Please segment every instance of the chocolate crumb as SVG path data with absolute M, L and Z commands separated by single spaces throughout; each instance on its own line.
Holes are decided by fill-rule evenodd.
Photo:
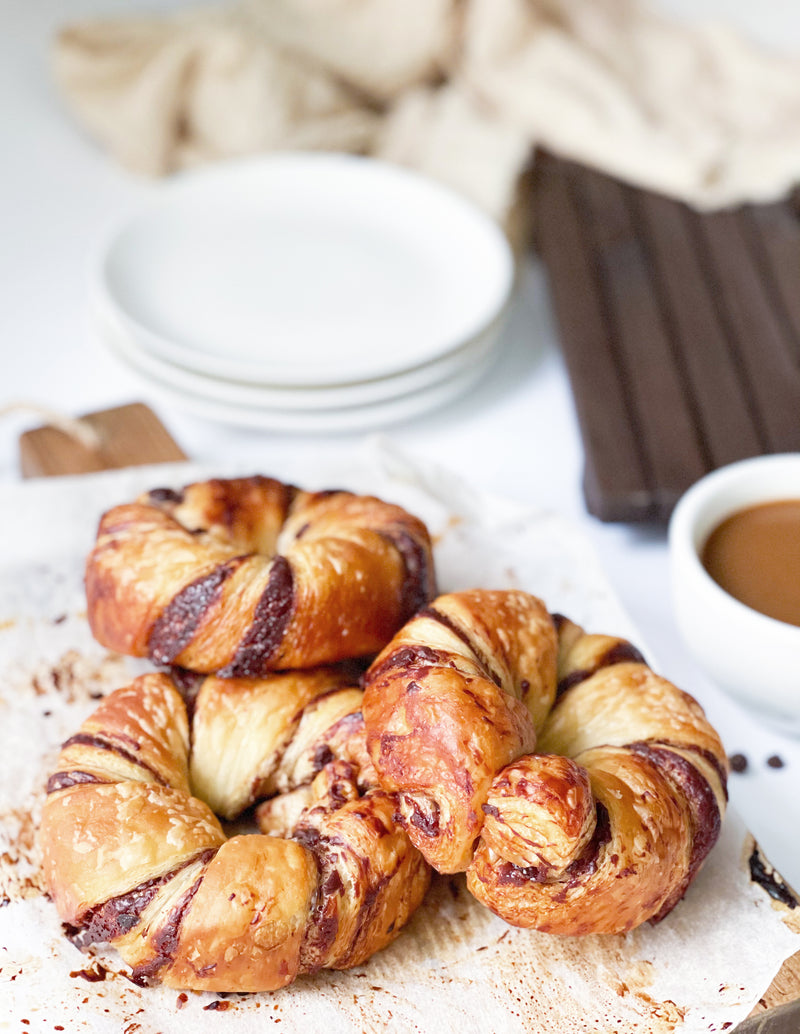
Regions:
M 213 1001 L 204 1007 L 204 1011 L 225 1011 L 230 1008 L 231 1002 L 218 999 Z
M 784 762 L 782 758 L 778 755 L 771 755 L 767 760 L 767 765 L 772 768 L 777 769 L 784 767 Z
M 178 505 L 184 501 L 185 496 L 184 492 L 165 487 L 159 487 L 151 490 L 148 494 L 150 503 L 172 503 Z
M 736 773 L 742 773 L 746 771 L 748 767 L 748 759 L 744 754 L 736 753 L 729 757 L 730 766 L 732 771 Z
M 101 982 L 105 980 L 108 972 L 99 962 L 95 961 L 92 967 L 70 972 L 70 977 L 75 978 L 79 977 L 91 982 Z
M 177 996 L 176 1007 L 178 1010 L 182 1009 L 186 1004 L 188 1000 L 188 995 L 184 992 L 182 992 Z
M 792 909 L 797 907 L 798 901 L 790 888 L 763 858 L 760 853 L 758 846 L 755 846 L 749 858 L 749 865 L 751 880 L 761 886 L 770 897 Z

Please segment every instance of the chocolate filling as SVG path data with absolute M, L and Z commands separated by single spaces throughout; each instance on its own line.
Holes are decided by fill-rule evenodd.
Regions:
M 697 755 L 705 760 L 716 772 L 724 795 L 727 801 L 727 782 L 728 774 L 723 762 L 711 751 L 693 744 L 684 744 L 668 740 L 659 740 L 658 745 L 668 750 L 676 750 Z
M 630 749 L 641 756 L 647 757 L 682 795 L 689 805 L 693 817 L 692 848 L 686 886 L 691 882 L 699 868 L 718 838 L 721 825 L 721 818 L 716 798 L 707 781 L 699 770 L 687 760 L 662 743 L 635 742 L 627 745 Z
M 556 633 L 559 634 L 563 626 L 569 619 L 562 614 L 557 612 L 551 613 L 551 618 L 553 622 Z
M 155 768 L 132 752 L 124 748 L 114 741 L 101 736 L 85 733 L 77 733 L 65 742 L 62 749 L 65 749 L 73 745 L 83 745 L 110 752 L 139 767 L 150 773 L 160 785 L 167 785 L 166 781 Z M 132 744 L 136 742 L 129 739 Z
M 190 734 L 198 696 L 207 676 L 176 666 L 172 666 L 169 671 L 170 678 L 184 701 L 190 726 Z
M 592 875 L 597 869 L 600 851 L 611 839 L 610 821 L 607 809 L 598 802 L 596 806 L 596 825 L 593 835 L 578 858 L 573 861 L 558 878 L 556 882 L 564 893 L 570 888 Z M 546 865 L 521 867 L 510 862 L 504 861 L 494 868 L 497 884 L 523 887 L 532 882 L 537 883 L 552 882 L 552 868 Z
M 692 812 L 692 844 L 688 869 L 683 882 L 665 902 L 659 911 L 651 917 L 650 922 L 655 924 L 664 918 L 682 898 L 718 837 L 721 825 L 721 817 L 715 795 L 702 773 L 687 760 L 664 743 L 635 742 L 627 745 L 634 752 L 648 759 L 686 800 Z
M 501 679 L 492 666 L 489 659 L 479 650 L 471 637 L 445 614 L 439 611 L 432 606 L 426 606 L 419 612 L 419 616 L 423 616 L 438 622 L 452 632 L 468 647 L 484 670 L 490 681 L 499 687 L 502 685 Z
M 293 838 L 308 849 L 313 855 L 317 865 L 319 875 L 318 890 L 310 918 L 306 928 L 300 954 L 300 964 L 302 969 L 313 973 L 324 966 L 326 957 L 337 936 L 339 925 L 338 901 L 343 889 L 341 878 L 332 863 L 329 840 L 312 827 L 298 827 L 292 833 Z
M 418 612 L 435 594 L 436 588 L 427 552 L 422 543 L 404 529 L 399 527 L 393 527 L 380 532 L 381 536 L 393 544 L 403 559 L 405 570 L 405 576 L 401 594 L 401 623 L 405 622 Z
M 293 837 L 309 849 L 315 857 L 319 873 L 318 894 L 301 948 L 300 959 L 301 970 L 313 973 L 323 967 L 347 968 L 358 954 L 365 939 L 369 938 L 375 922 L 382 919 L 381 895 L 403 862 L 398 856 L 394 870 L 376 875 L 368 858 L 357 856 L 347 842 L 321 835 L 314 827 L 301 827 L 295 829 Z M 339 903 L 348 892 L 359 903 L 357 916 L 352 925 L 352 936 L 346 944 L 340 945 L 335 958 L 328 957 L 339 931 Z M 336 863 L 346 852 L 360 864 L 350 867 L 352 884 L 349 890 L 344 884 Z M 379 837 L 390 832 L 370 808 L 366 808 L 357 814 L 364 821 L 370 823 Z
M 390 671 L 396 673 L 404 669 L 412 670 L 416 669 L 445 666 L 450 666 L 450 662 L 447 656 L 441 652 L 421 644 L 400 647 L 386 656 L 378 665 L 370 668 L 364 677 L 371 682 L 375 682 Z
M 693 753 L 705 759 L 717 773 L 725 799 L 728 800 L 728 793 L 727 786 L 728 774 L 724 763 L 711 751 L 695 745 L 682 745 L 672 744 L 668 741 L 663 741 L 663 745 L 667 747 L 676 746 L 680 746 L 682 750 Z
M 70 940 L 81 950 L 95 943 L 111 941 L 128 932 L 141 921 L 141 912 L 152 902 L 160 889 L 186 867 L 196 861 L 207 862 L 216 853 L 214 849 L 208 849 L 188 859 L 179 866 L 165 874 L 144 882 L 126 893 L 93 906 L 81 915 L 77 926 L 65 925 L 65 931 Z
M 170 503 L 178 505 L 184 501 L 185 495 L 183 491 L 177 491 L 170 488 L 161 487 L 151 490 L 148 494 L 148 499 L 150 503 L 157 505 L 161 503 Z
M 326 765 L 342 756 L 343 746 L 347 744 L 363 723 L 363 718 L 361 710 L 344 715 L 330 726 L 325 732 L 314 748 L 311 756 L 312 776 L 318 774 Z M 344 754 L 347 756 L 345 747 Z
M 315 750 L 312 759 L 312 774 L 316 775 L 328 764 L 334 760 L 334 754 L 330 747 L 326 742 L 318 746 Z
M 276 509 L 279 516 L 279 523 L 283 524 L 298 492 L 296 486 L 260 474 L 248 477 L 231 479 L 212 479 L 206 483 L 212 500 L 206 509 L 206 519 L 209 525 L 223 527 L 230 533 L 239 525 L 249 529 L 258 521 L 258 510 L 262 505 L 270 510 Z
M 153 940 L 156 955 L 148 962 L 135 968 L 132 975 L 133 982 L 145 987 L 159 970 L 172 961 L 179 944 L 181 925 L 189 907 L 202 882 L 202 873 L 182 896 L 171 910 Z M 198 857 L 202 860 L 206 861 L 215 855 L 215 850 L 208 850 Z
M 88 784 L 97 784 L 106 783 L 107 781 L 93 774 L 78 770 L 73 771 L 63 771 L 52 774 L 48 780 L 46 787 L 46 793 L 49 794 L 77 785 Z
M 79 977 L 91 983 L 99 982 L 103 982 L 109 974 L 109 971 L 98 962 L 95 961 L 92 968 L 82 969 L 70 972 L 70 977 L 75 978 Z
M 358 887 L 356 892 L 363 892 L 363 896 L 354 925 L 355 932 L 346 952 L 341 953 L 337 959 L 337 966 L 345 968 L 351 964 L 361 946 L 371 935 L 372 930 L 376 921 L 380 922 L 382 918 L 382 895 L 385 889 L 397 873 L 401 863 L 398 857 L 395 868 L 390 872 L 383 872 L 377 880 L 372 879 L 372 872 L 367 863 L 367 871 L 369 882 L 365 892 Z M 391 932 L 395 925 L 394 920 L 387 932 Z
M 220 564 L 212 571 L 184 587 L 170 602 L 153 625 L 147 644 L 149 658 L 157 664 L 171 665 L 192 640 L 207 610 L 218 600 L 225 582 L 241 565 L 248 558 L 239 556 Z
M 761 855 L 757 844 L 749 857 L 749 867 L 751 880 L 761 886 L 770 897 L 792 909 L 796 908 L 800 903 L 790 888 L 764 860 Z
M 566 870 L 568 886 L 572 886 L 592 875 L 597 869 L 601 850 L 611 839 L 611 831 L 609 815 L 605 806 L 598 802 L 596 806 L 596 825 L 592 837 L 581 854 Z
M 574 686 L 584 681 L 602 669 L 624 662 L 646 663 L 641 653 L 636 647 L 624 640 L 620 640 L 599 657 L 590 668 L 575 670 L 564 677 L 558 682 L 556 700 Z
M 261 677 L 268 671 L 268 664 L 281 644 L 295 606 L 294 576 L 291 567 L 284 556 L 276 556 L 273 560 L 267 584 L 256 606 L 251 627 L 243 638 L 231 662 L 217 674 L 224 677 Z
M 351 813 L 359 819 L 364 826 L 368 826 L 379 837 L 390 835 L 394 832 L 393 827 L 385 822 L 381 816 L 371 804 L 369 798 L 362 797 L 360 806 L 357 809 L 353 808 Z
M 440 810 L 436 801 L 428 800 L 421 802 L 409 794 L 401 794 L 402 800 L 409 812 L 406 822 L 411 824 L 425 836 L 429 838 L 437 837 L 440 833 Z

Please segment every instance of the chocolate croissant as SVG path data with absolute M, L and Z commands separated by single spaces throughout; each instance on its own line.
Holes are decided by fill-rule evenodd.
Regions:
M 398 795 L 399 815 L 411 839 L 435 869 L 448 873 L 466 870 L 484 820 L 483 805 L 493 778 L 505 765 L 534 748 L 536 740 L 534 714 L 541 722 L 555 697 L 557 641 L 552 619 L 541 601 L 523 593 L 477 592 L 445 595 L 420 611 L 390 642 L 367 671 L 363 706 L 368 749 L 383 787 Z
M 541 601 L 523 593 L 472 591 L 438 598 L 402 629 L 367 671 L 363 704 L 368 749 L 383 788 L 398 794 L 398 815 L 416 846 L 441 871 L 466 870 L 468 887 L 476 897 L 510 924 L 561 934 L 618 933 L 664 917 L 683 896 L 717 838 L 726 803 L 727 757 L 698 702 L 653 672 L 632 645 L 615 637 L 591 635 L 566 618 L 551 618 Z
M 361 693 L 335 670 L 278 674 L 262 681 L 188 677 L 192 737 L 185 699 L 165 674 L 148 674 L 108 696 L 63 748 L 50 780 L 41 825 L 44 873 L 55 905 L 78 947 L 104 941 L 114 945 L 140 982 L 160 981 L 171 987 L 218 991 L 260 991 L 284 987 L 299 974 L 358 965 L 396 937 L 423 897 L 429 881 L 429 869 L 395 821 L 393 798 L 373 785 L 360 712 Z M 271 800 L 272 823 L 264 816 L 263 827 L 274 835 L 242 834 L 228 838 L 213 810 L 232 818 L 257 797 L 283 788 L 286 793 Z
M 87 561 L 85 580 L 90 627 L 98 642 L 123 654 L 148 657 L 159 664 L 236 677 L 258 677 L 272 670 L 310 667 L 375 653 L 435 591 L 431 545 L 425 524 L 398 506 L 371 497 L 342 492 L 306 492 L 273 479 L 254 477 L 196 483 L 178 492 L 158 488 L 134 502 L 114 507 L 101 518 L 96 543 Z

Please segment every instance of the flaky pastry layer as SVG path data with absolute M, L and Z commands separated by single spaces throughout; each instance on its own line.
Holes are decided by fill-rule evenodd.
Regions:
M 191 703 L 191 716 L 174 682 L 164 674 L 145 675 L 107 697 L 63 748 L 49 783 L 40 832 L 45 877 L 56 908 L 80 947 L 97 941 L 113 944 L 141 982 L 159 981 L 173 987 L 215 991 L 256 991 L 282 988 L 302 973 L 357 965 L 395 938 L 421 901 L 429 883 L 429 868 L 394 818 L 394 801 L 377 785 L 365 750 L 360 691 L 336 668 L 273 675 L 258 681 L 182 675 L 180 681 Z M 271 799 L 259 815 L 262 832 L 227 836 L 215 812 L 231 819 L 262 796 L 281 787 L 287 792 Z
M 157 663 L 234 677 L 259 677 L 272 670 L 305 668 L 375 653 L 435 591 L 431 544 L 425 524 L 397 505 L 343 491 L 307 492 L 270 478 L 254 477 L 193 483 L 179 492 L 157 488 L 134 502 L 117 506 L 103 515 L 85 571 L 88 618 L 96 640 L 123 654 L 148 657 Z
M 541 601 L 525 593 L 476 590 L 442 596 L 424 608 L 396 635 L 367 671 L 363 704 L 368 749 L 382 787 L 398 795 L 400 819 L 413 842 L 433 867 L 442 872 L 466 871 L 469 890 L 508 923 L 559 934 L 618 933 L 664 917 L 680 901 L 717 838 L 726 803 L 727 757 L 698 702 L 653 672 L 631 644 L 611 636 L 591 635 L 566 618 L 552 618 Z

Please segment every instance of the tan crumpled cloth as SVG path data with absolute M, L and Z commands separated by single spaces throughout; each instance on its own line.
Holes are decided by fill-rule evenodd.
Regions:
M 458 188 L 502 220 L 508 214 L 520 173 L 536 145 L 705 208 L 778 197 L 800 181 L 800 57 L 766 52 L 723 26 L 688 27 L 654 12 L 641 0 L 240 0 L 231 6 L 187 11 L 171 16 L 96 21 L 65 27 L 55 43 L 55 74 L 65 99 L 80 122 L 122 163 L 137 171 L 160 174 L 211 160 L 278 149 L 324 149 L 368 153 L 417 168 Z

